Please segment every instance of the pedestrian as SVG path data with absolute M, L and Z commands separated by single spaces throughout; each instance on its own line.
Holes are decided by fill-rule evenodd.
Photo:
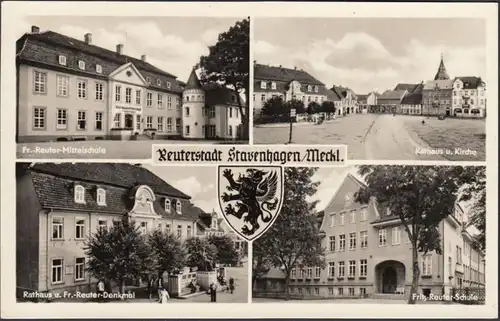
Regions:
M 147 290 L 148 292 L 148 296 L 151 301 L 152 299 L 154 284 L 154 279 L 152 278 L 150 278 L 148 282 Z
M 233 277 L 230 277 L 229 282 L 229 289 L 231 294 L 233 294 L 233 293 L 235 286 L 235 282 Z
M 101 279 L 100 279 L 97 284 L 97 298 L 99 302 L 103 301 L 104 297 L 105 288 L 105 284 L 103 280 Z
M 210 290 L 211 302 L 216 302 L 216 295 L 217 287 L 214 281 L 210 286 Z
M 160 292 L 160 296 L 159 303 L 161 303 L 166 304 L 170 298 L 168 291 L 164 288 L 162 288 L 162 290 Z
M 163 285 L 163 278 L 161 277 L 159 277 L 157 282 L 157 286 L 158 296 L 159 300 L 161 300 L 162 292 L 164 288 Z

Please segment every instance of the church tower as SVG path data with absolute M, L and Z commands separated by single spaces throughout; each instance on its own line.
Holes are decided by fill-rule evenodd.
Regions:
M 436 74 L 434 78 L 434 80 L 448 80 L 450 79 L 447 73 L 446 69 L 444 65 L 443 54 L 441 54 L 441 58 L 437 73 Z
M 205 139 L 205 122 L 206 118 L 204 114 L 205 108 L 205 92 L 201 83 L 196 73 L 194 68 L 193 68 L 187 82 L 182 95 L 182 121 L 183 127 L 181 131 L 182 133 L 182 137 L 188 139 Z

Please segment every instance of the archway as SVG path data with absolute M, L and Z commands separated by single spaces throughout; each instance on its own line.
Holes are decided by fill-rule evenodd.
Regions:
M 375 273 L 376 289 L 378 293 L 399 293 L 403 292 L 402 289 L 404 289 L 406 284 L 406 269 L 404 264 L 398 261 L 392 260 L 389 260 L 378 263 L 375 267 Z
M 384 269 L 382 275 L 382 293 L 393 293 L 396 291 L 397 285 L 397 273 L 395 269 L 393 267 L 389 266 Z

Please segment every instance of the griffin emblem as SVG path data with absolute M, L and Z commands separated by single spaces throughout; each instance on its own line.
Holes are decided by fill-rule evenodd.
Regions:
M 264 233 L 273 223 L 281 210 L 284 190 L 283 173 L 282 167 L 276 166 L 247 167 L 243 166 L 219 166 L 218 172 L 219 182 L 218 186 L 219 196 L 219 203 L 223 214 L 229 226 L 238 234 L 248 241 L 252 241 Z

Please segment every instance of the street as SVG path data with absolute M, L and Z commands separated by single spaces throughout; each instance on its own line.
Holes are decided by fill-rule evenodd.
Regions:
M 421 116 L 365 114 L 359 114 L 340 118 L 319 125 L 311 124 L 294 125 L 292 143 L 297 144 L 348 144 L 348 159 L 371 160 L 441 160 L 464 161 L 485 161 L 485 121 L 472 119 L 456 119 L 450 118 L 443 120 Z M 254 144 L 282 144 L 288 142 L 289 130 L 287 126 L 273 125 L 258 126 L 254 128 Z

